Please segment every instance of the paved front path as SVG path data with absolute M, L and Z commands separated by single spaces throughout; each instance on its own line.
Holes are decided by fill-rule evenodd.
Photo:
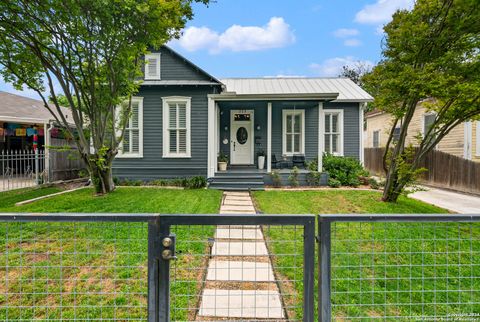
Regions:
M 428 191 L 419 191 L 409 195 L 412 198 L 446 209 L 453 212 L 465 214 L 476 214 L 480 213 L 480 197 L 435 188 L 423 187 Z
M 272 267 L 263 235 L 259 226 L 250 225 L 248 226 L 218 226 L 215 233 L 215 240 L 212 250 L 212 256 L 208 265 L 206 286 L 203 291 L 197 320 L 234 319 L 260 319 L 281 320 L 285 317 L 278 288 L 276 284 Z M 220 212 L 222 214 L 256 214 L 249 192 L 225 192 Z

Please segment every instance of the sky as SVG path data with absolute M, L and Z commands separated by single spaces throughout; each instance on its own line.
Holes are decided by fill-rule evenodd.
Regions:
M 393 13 L 400 8 L 411 8 L 415 0 L 216 0 L 208 6 L 194 3 L 194 18 L 187 25 L 181 38 L 167 44 L 191 61 L 217 78 L 234 77 L 336 77 L 344 65 L 352 65 L 359 61 L 374 66 L 381 58 L 381 47 L 384 37 L 382 26 L 390 21 Z M 0 78 L 0 90 L 36 98 L 36 94 L 30 90 L 19 92 Z

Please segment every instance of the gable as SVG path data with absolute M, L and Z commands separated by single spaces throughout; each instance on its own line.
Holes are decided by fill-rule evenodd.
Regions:
M 192 63 L 182 56 L 166 46 L 162 46 L 160 49 L 151 51 L 151 53 L 160 53 L 160 81 L 164 82 L 167 81 L 193 81 L 208 82 L 220 84 L 215 78 L 207 73 L 197 66 Z M 144 72 L 145 65 L 143 69 Z

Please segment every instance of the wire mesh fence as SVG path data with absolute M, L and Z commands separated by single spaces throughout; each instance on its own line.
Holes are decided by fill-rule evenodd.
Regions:
M 331 317 L 335 320 L 369 320 L 441 321 L 480 320 L 480 226 L 479 217 L 470 220 L 460 217 L 456 220 L 452 215 L 454 221 L 446 222 L 441 218 L 425 222 L 425 217 L 418 222 L 401 220 L 397 222 L 388 221 L 358 222 L 331 222 L 331 235 Z
M 111 221 L 107 222 L 0 222 L 0 320 L 12 321 L 45 320 L 83 321 L 87 320 L 106 321 L 145 321 L 147 317 L 147 246 L 147 223 Z
M 303 317 L 303 289 L 297 286 L 303 285 L 303 226 L 245 225 L 225 225 L 209 226 L 171 226 L 172 231 L 176 236 L 176 249 L 178 259 L 171 264 L 171 320 L 206 320 L 241 319 L 269 321 L 301 321 Z
M 19 150 L 17 151 L 2 151 L 0 154 L 0 191 L 4 191 L 34 186 L 46 180 L 45 169 L 45 150 L 37 150 L 37 152 L 30 150 Z

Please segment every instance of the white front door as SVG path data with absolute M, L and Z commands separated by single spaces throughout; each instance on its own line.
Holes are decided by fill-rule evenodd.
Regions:
M 254 132 L 254 114 L 253 110 L 231 110 L 231 123 L 230 156 L 230 163 L 233 165 L 241 165 L 254 164 L 253 154 Z

